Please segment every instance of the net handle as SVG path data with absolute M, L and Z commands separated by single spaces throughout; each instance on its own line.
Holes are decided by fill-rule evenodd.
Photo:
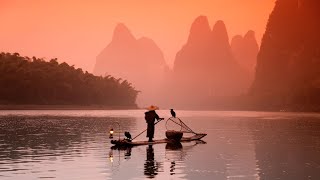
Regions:
M 179 126 L 180 126 L 180 131 L 182 131 L 182 126 L 176 122 L 171 119 L 172 118 L 174 117 L 171 117 L 167 119 L 166 124 L 166 129 L 169 130 L 168 127 L 168 122 L 171 121 Z
M 180 132 L 182 130 L 182 126 L 183 124 L 184 128 L 188 130 L 186 133 L 189 133 L 198 134 L 196 133 L 182 121 L 180 118 L 176 117 L 174 118 L 177 118 L 180 122 L 182 124 L 179 124 L 171 119 L 172 118 L 174 117 L 170 117 L 166 122 L 166 127 L 168 131 L 167 124 L 170 119 L 173 123 L 174 123 L 180 126 L 181 128 Z

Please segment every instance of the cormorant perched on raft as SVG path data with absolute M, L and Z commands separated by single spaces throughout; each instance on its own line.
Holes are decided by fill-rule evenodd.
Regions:
M 176 118 L 176 114 L 174 110 L 172 109 L 170 110 L 172 117 Z
M 132 137 L 130 133 L 126 131 L 125 133 L 124 133 L 127 139 L 131 141 L 132 139 Z

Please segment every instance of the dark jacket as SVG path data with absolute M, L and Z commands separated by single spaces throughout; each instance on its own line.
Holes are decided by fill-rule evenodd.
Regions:
M 155 120 L 159 120 L 160 119 L 159 117 L 154 110 L 146 112 L 145 113 L 145 118 L 147 125 L 147 137 L 153 138 L 154 136 L 154 126 Z

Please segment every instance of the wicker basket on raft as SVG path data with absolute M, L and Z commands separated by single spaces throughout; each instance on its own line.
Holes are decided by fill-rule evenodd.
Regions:
M 169 130 L 167 132 L 166 130 L 166 135 L 167 139 L 176 141 L 180 141 L 183 135 L 183 132 L 179 131 Z

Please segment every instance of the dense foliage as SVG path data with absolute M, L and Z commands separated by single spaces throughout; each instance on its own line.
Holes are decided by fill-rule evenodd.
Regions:
M 83 72 L 82 69 L 77 69 L 73 66 L 69 66 L 66 62 L 59 64 L 55 58 L 47 62 L 42 59 L 35 58 L 23 57 L 16 53 L 12 54 L 8 53 L 0 53 L 0 104 L 20 104 L 73 105 L 93 105 L 116 106 L 135 106 L 135 102 L 138 91 L 135 90 L 126 80 L 116 79 L 110 76 L 105 77 L 95 76 L 87 72 Z
M 320 107 L 320 23 L 319 19 L 320 15 L 320 0 L 277 0 L 275 7 L 269 19 L 266 31 L 262 40 L 261 46 L 258 58 L 255 81 L 252 88 L 252 93 L 260 98 L 260 104 L 282 108 L 291 107 L 298 107 L 303 109 L 316 107 Z

